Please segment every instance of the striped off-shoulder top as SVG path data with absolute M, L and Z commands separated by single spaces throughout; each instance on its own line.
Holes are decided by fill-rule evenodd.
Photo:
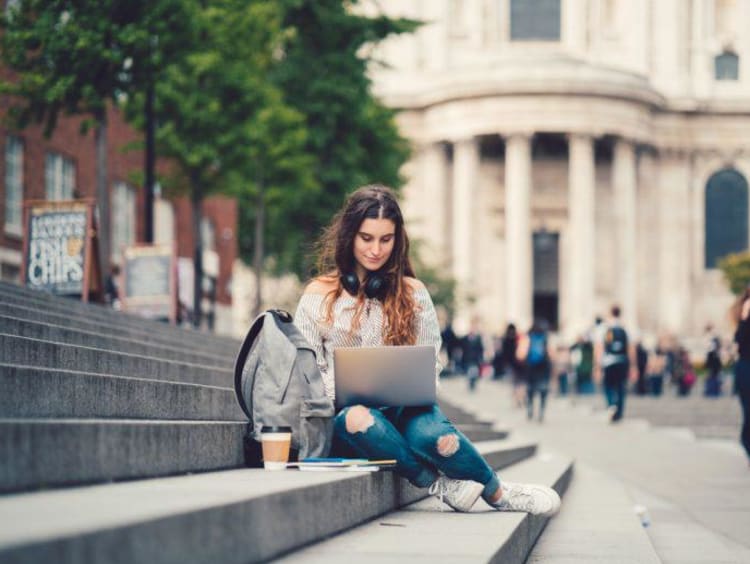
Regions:
M 299 329 L 314 349 L 327 394 L 331 399 L 335 399 L 333 352 L 336 347 L 364 347 L 383 346 L 384 315 L 380 301 L 375 299 L 366 299 L 358 331 L 354 332 L 350 330 L 357 303 L 355 298 L 344 292 L 336 301 L 333 308 L 333 320 L 330 325 L 325 322 L 326 309 L 325 295 L 307 292 L 301 297 L 296 311 L 294 323 Z M 428 291 L 422 284 L 413 290 L 417 310 L 417 345 L 434 345 L 437 359 L 441 345 L 440 329 L 434 306 Z M 438 361 L 436 367 L 436 380 L 442 368 Z

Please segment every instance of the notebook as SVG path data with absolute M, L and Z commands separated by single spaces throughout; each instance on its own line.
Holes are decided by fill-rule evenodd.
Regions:
M 436 390 L 435 369 L 436 365 L 435 348 L 429 345 L 412 346 L 354 347 L 342 347 L 334 349 L 334 362 L 336 405 L 337 409 L 357 404 L 373 407 L 412 406 L 430 405 L 436 403 Z

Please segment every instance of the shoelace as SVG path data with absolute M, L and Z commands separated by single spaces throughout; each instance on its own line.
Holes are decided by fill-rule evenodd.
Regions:
M 455 482 L 447 482 L 441 478 L 439 478 L 428 488 L 428 493 L 431 495 L 437 495 L 441 503 L 440 510 L 443 513 L 445 505 L 444 498 L 446 494 L 449 494 L 457 489 L 459 485 Z
M 534 496 L 531 494 L 523 490 L 523 488 L 513 484 L 503 495 L 503 498 L 505 498 L 507 503 L 515 509 L 524 509 L 528 511 L 533 510 L 534 502 Z

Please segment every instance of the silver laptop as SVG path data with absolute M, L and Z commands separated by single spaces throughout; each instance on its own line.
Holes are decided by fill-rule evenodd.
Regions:
M 436 365 L 435 348 L 429 345 L 399 346 L 336 348 L 334 352 L 336 407 L 341 408 L 351 405 L 360 404 L 373 407 L 396 406 L 416 406 L 436 404 L 436 390 L 435 369 Z

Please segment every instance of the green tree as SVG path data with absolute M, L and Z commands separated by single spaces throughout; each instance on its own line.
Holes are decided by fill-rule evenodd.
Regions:
M 738 296 L 742 295 L 750 282 L 750 251 L 728 255 L 720 260 L 718 265 L 722 272 L 733 294 Z
M 367 75 L 368 60 L 363 48 L 393 34 L 413 31 L 419 25 L 416 21 L 383 17 L 370 18 L 354 13 L 351 8 L 356 2 L 337 0 L 283 0 L 285 26 L 289 29 L 284 46 L 284 56 L 272 70 L 273 79 L 283 91 L 287 102 L 304 116 L 309 132 L 306 147 L 315 160 L 315 178 L 319 189 L 302 193 L 288 192 L 279 199 L 278 206 L 269 212 L 269 248 L 277 258 L 276 265 L 279 270 L 295 272 L 303 278 L 310 274 L 313 258 L 310 245 L 343 202 L 345 195 L 362 184 L 380 182 L 398 189 L 403 181 L 398 172 L 409 156 L 408 144 L 399 134 L 394 121 L 394 112 L 384 107 L 371 93 L 371 82 Z
M 60 115 L 81 115 L 89 118 L 83 121 L 82 133 L 86 133 L 93 122 L 96 144 L 96 192 L 102 225 L 98 233 L 100 254 L 103 268 L 109 261 L 109 223 L 110 211 L 107 178 L 107 107 L 142 88 L 150 61 L 158 60 L 160 52 L 171 50 L 182 43 L 179 35 L 186 22 L 183 2 L 176 0 L 82 0 L 75 2 L 60 0 L 24 0 L 0 18 L 2 61 L 17 74 L 13 81 L 2 83 L 3 92 L 12 96 L 12 103 L 8 115 L 14 125 L 21 128 L 32 122 L 43 123 L 47 135 L 52 134 Z M 160 34 L 161 42 L 157 47 L 151 40 L 154 34 Z
M 308 172 L 311 165 L 304 151 L 306 138 L 302 115 L 285 105 L 280 91 L 267 78 L 282 39 L 281 14 L 278 4 L 271 0 L 215 0 L 211 2 L 191 2 L 193 29 L 190 39 L 192 50 L 187 56 L 165 67 L 156 86 L 156 108 L 159 124 L 156 135 L 159 156 L 166 156 L 175 164 L 176 176 L 189 191 L 192 205 L 194 252 L 194 323 L 200 325 L 203 269 L 200 230 L 202 200 L 211 192 L 224 191 L 237 196 L 244 211 L 243 217 L 251 216 L 253 221 L 241 223 L 244 232 L 246 223 L 255 227 L 255 264 L 259 281 L 261 273 L 265 208 L 290 186 L 313 187 L 313 178 Z
M 455 312 L 455 297 L 456 281 L 452 276 L 444 274 L 444 269 L 427 263 L 423 260 L 420 252 L 424 243 L 420 240 L 413 240 L 411 243 L 411 257 L 416 276 L 424 283 L 431 296 L 435 307 L 442 306 L 447 314 L 449 319 L 452 318 Z

